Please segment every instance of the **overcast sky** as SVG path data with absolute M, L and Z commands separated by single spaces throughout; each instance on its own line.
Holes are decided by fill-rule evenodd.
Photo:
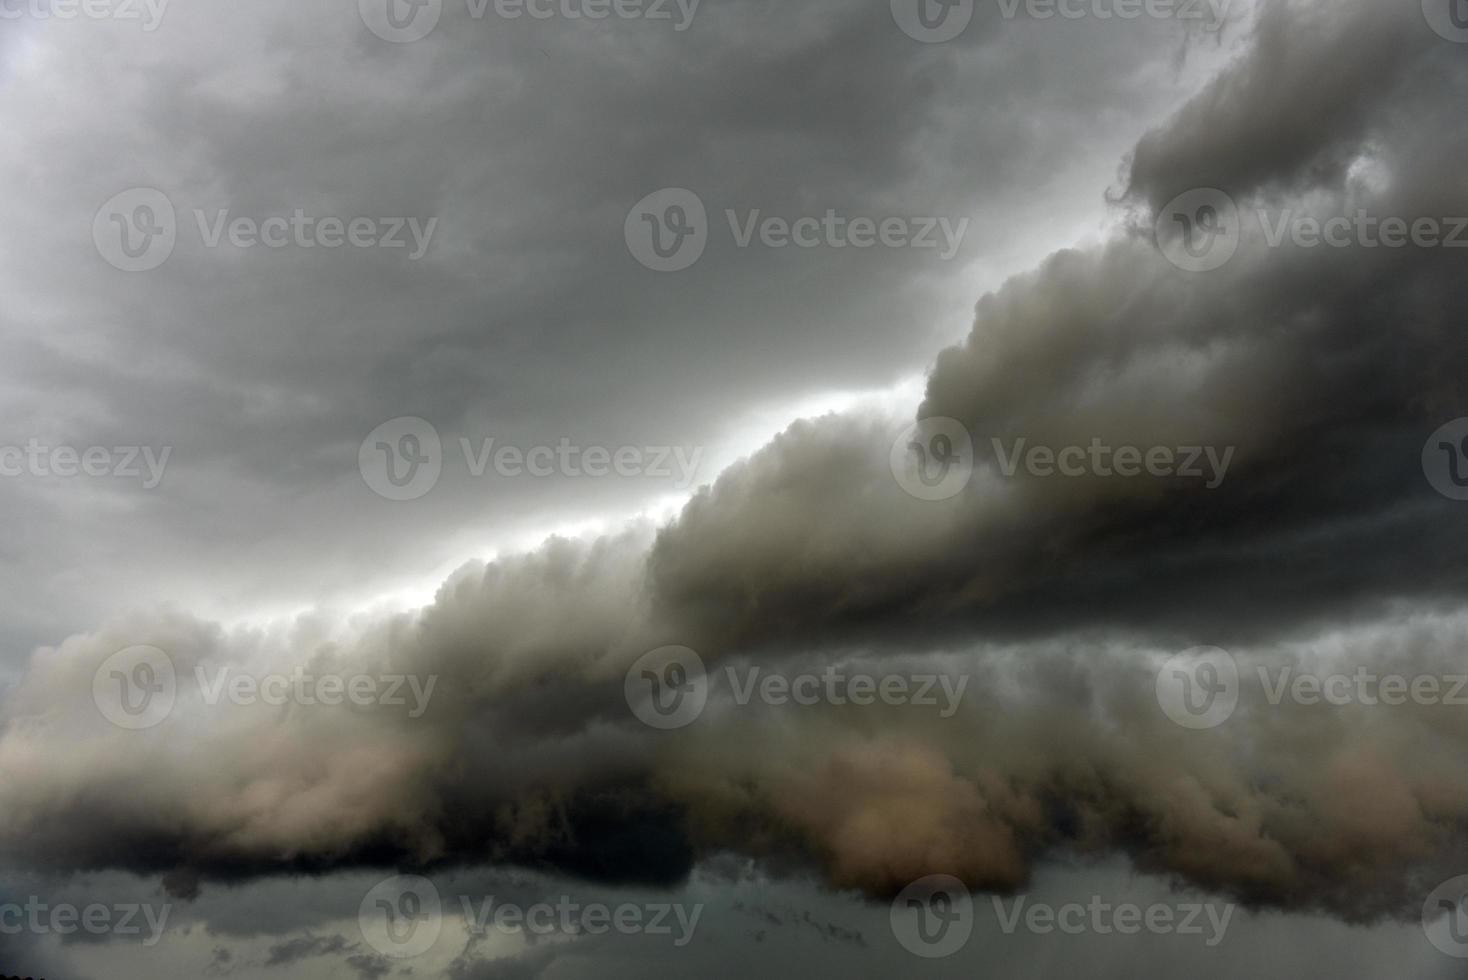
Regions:
M 1468 931 L 1468 894 L 1467 605 L 1468 391 L 1465 387 L 1468 236 L 1468 11 L 1460 0 L 279 0 L 0 0 L 0 508 L 0 972 L 83 980 L 177 977 L 429 978 L 814 975 L 1012 976 L 1459 975 Z M 627 929 L 473 921 L 490 898 L 514 910 L 600 903 L 626 912 Z M 54 910 L 92 906 L 99 926 L 65 930 Z

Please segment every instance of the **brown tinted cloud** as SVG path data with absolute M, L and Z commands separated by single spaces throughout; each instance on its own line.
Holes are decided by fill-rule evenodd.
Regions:
M 1214 732 L 1183 732 L 1160 713 L 1151 686 L 1160 659 L 1198 643 L 1228 645 L 1246 665 L 1278 662 L 1301 645 L 1334 643 L 1342 661 L 1448 671 L 1463 648 L 1461 513 L 1425 484 L 1418 458 L 1428 433 L 1460 414 L 1467 282 L 1460 253 L 1414 249 L 1263 249 L 1254 235 L 1224 270 L 1188 275 L 1165 263 L 1148 238 L 1155 209 L 1190 187 L 1220 187 L 1247 210 L 1313 203 L 1401 216 L 1465 214 L 1462 52 L 1427 30 L 1414 5 L 1349 2 L 1269 4 L 1254 30 L 1250 53 L 1136 148 L 1117 206 L 1135 214 L 1136 229 L 1094 249 L 1063 252 L 979 302 L 972 335 L 934 365 L 920 415 L 957 418 L 974 434 L 980 466 L 967 492 L 946 503 L 924 503 L 905 494 L 889 472 L 890 421 L 853 414 L 801 422 L 700 493 L 672 524 L 464 568 L 424 611 L 362 623 L 306 618 L 268 630 L 228 630 L 180 613 L 133 617 L 39 652 L 6 706 L 0 745 L 0 852 L 13 863 L 57 870 L 120 868 L 187 881 L 370 867 L 518 863 L 612 881 L 675 883 L 703 856 L 734 850 L 779 871 L 818 871 L 833 886 L 884 895 L 927 873 L 955 873 L 976 886 L 1013 889 L 1047 856 L 1127 854 L 1140 866 L 1258 903 L 1324 908 L 1351 919 L 1415 909 L 1427 883 L 1452 874 L 1468 806 L 1467 723 L 1445 709 L 1249 708 Z M 971 696 L 956 715 L 830 706 L 798 713 L 715 710 L 685 731 L 660 735 L 638 725 L 622 700 L 623 672 L 645 651 L 671 642 L 696 648 L 709 664 L 927 666 L 970 679 Z M 385 711 L 181 707 L 156 730 L 123 733 L 96 716 L 92 674 L 111 653 L 139 643 L 167 650 L 185 676 L 197 665 L 270 664 L 438 677 L 433 704 L 419 719 Z M 990 440 L 1083 445 L 1096 436 L 1114 444 L 1234 446 L 1229 478 L 1214 491 L 1185 480 L 1000 478 Z

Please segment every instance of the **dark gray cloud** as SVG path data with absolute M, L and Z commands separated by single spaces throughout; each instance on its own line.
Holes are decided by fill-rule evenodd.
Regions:
M 356 475 L 356 447 L 380 422 L 411 414 L 432 420 L 447 440 L 497 438 L 501 444 L 717 445 L 753 406 L 833 389 L 883 387 L 929 360 L 973 301 L 965 270 L 1015 264 L 1014 244 L 1052 213 L 1034 189 L 1072 179 L 1079 143 L 1110 157 L 1174 100 L 1156 81 L 1171 69 L 1114 69 L 1162 58 L 1185 36 L 1176 24 L 1136 24 L 1061 37 L 981 15 L 960 40 L 935 48 L 903 37 L 882 5 L 806 4 L 798 14 L 750 0 L 703 4 L 693 30 L 644 23 L 466 20 L 456 4 L 435 35 L 416 45 L 386 45 L 365 29 L 351 3 L 173 4 L 156 33 L 22 22 L 4 125 L 27 155 L 7 163 L 8 180 L 28 190 L 8 203 L 5 442 L 172 445 L 167 479 L 147 495 L 123 485 L 5 484 L 8 662 L 126 608 L 173 600 L 218 615 L 359 600 L 421 580 L 531 528 L 634 510 L 672 488 L 666 480 L 473 479 L 453 465 L 430 497 L 406 507 L 375 499 Z M 642 195 L 668 184 L 695 189 L 723 227 L 723 210 L 971 217 L 977 226 L 955 262 L 875 250 L 736 249 L 726 228 L 695 269 L 661 277 L 639 267 L 622 244 L 622 218 Z M 205 250 L 192 228 L 194 207 L 256 217 L 291 213 L 439 217 L 433 251 L 416 264 L 378 250 Z M 128 276 L 102 264 L 87 234 L 97 207 L 121 189 L 156 185 L 174 200 L 184 226 L 177 252 L 156 273 Z
M 1267 671 L 1307 659 L 1447 675 L 1466 641 L 1457 507 L 1423 477 L 1423 441 L 1463 414 L 1462 261 L 1452 249 L 1271 247 L 1265 214 L 1468 215 L 1461 108 L 1468 67 L 1411 5 L 1285 0 L 1263 5 L 1229 64 L 1162 123 L 1157 77 L 1184 78 L 1198 39 L 1159 25 L 1092 25 L 1028 60 L 1040 28 L 985 15 L 952 46 L 907 45 L 884 10 L 814 5 L 788 21 L 755 2 L 712 6 L 685 39 L 646 30 L 449 27 L 424 44 L 387 48 L 315 10 L 283 29 L 287 53 L 311 37 L 323 56 L 220 72 L 208 52 L 140 75 L 142 120 L 123 140 L 140 175 L 181 195 L 263 213 L 293 206 L 445 216 L 439 251 L 426 264 L 220 256 L 185 247 L 164 272 L 75 290 L 100 325 L 16 339 L 17 363 L 62 396 L 92 385 L 58 431 L 103 442 L 142 430 L 189 458 L 166 494 L 135 500 L 110 488 L 62 505 L 18 490 L 19 542 L 76 506 L 100 524 L 131 512 L 162 564 L 189 569 L 202 549 L 282 573 L 269 587 L 226 573 L 232 600 L 304 590 L 313 606 L 390 580 L 358 569 L 406 560 L 431 568 L 485 504 L 461 477 L 394 515 L 355 478 L 356 443 L 376 422 L 409 412 L 440 420 L 445 434 L 496 433 L 511 441 L 700 442 L 742 406 L 792 391 L 889 384 L 933 349 L 892 319 L 937 316 L 941 287 L 912 259 L 742 254 L 724 242 L 679 277 L 643 275 L 619 240 L 626 206 L 656 186 L 692 185 L 710 204 L 785 212 L 842 205 L 962 214 L 1069 175 L 1068 158 L 1134 145 L 1112 194 L 1118 228 L 1051 256 L 982 297 L 967 338 L 936 355 L 916 417 L 957 420 L 976 443 L 974 480 L 951 500 L 919 501 L 892 477 L 892 441 L 913 415 L 859 407 L 801 420 L 697 491 L 675 518 L 462 565 L 420 611 L 339 616 L 325 608 L 250 626 L 181 606 L 121 616 L 34 653 L 0 714 L 0 856 L 48 874 L 125 870 L 192 902 L 295 878 L 330 883 L 400 868 L 444 877 L 518 867 L 584 884 L 688 891 L 722 861 L 748 862 L 757 877 L 881 901 L 928 873 L 1004 896 L 1036 888 L 1054 863 L 1124 861 L 1160 882 L 1335 927 L 1417 917 L 1425 894 L 1461 867 L 1468 799 L 1463 720 L 1446 706 L 1267 706 Z M 694 647 L 711 667 L 930 669 L 973 693 L 951 717 L 846 704 L 797 713 L 736 709 L 724 694 L 686 731 L 655 734 L 628 714 L 622 678 L 638 656 L 665 643 Z M 439 686 L 426 712 L 221 708 L 188 700 L 154 731 L 122 732 L 96 715 L 91 680 L 108 655 L 139 643 L 167 650 L 183 675 L 228 664 L 432 676 Z M 340 898 L 205 916 L 211 936 L 259 938 L 265 966 L 323 960 L 371 978 L 393 969 L 326 925 L 356 913 Z M 1229 453 L 1226 479 L 1003 476 L 1003 445 L 1201 446 Z M 1227 645 L 1244 671 L 1239 714 L 1217 731 L 1184 733 L 1158 709 L 1157 666 L 1197 644 Z M 1179 193 L 1207 186 L 1240 207 L 1241 246 L 1230 264 L 1205 274 L 1175 269 L 1152 242 L 1152 226 Z M 641 954 L 554 944 L 506 953 L 471 946 L 447 969 L 457 979 L 646 971 Z M 733 907 L 743 945 L 805 933 L 837 964 L 865 953 L 872 924 L 755 901 Z M 507 527 L 577 497 L 582 487 L 560 480 L 520 488 L 484 526 Z M 644 487 L 588 488 L 589 506 L 634 508 Z M 85 175 L 70 147 L 71 180 L 39 192 L 60 213 Z M 148 369 L 95 372 L 129 337 Z M 93 43 L 102 71 L 148 55 Z M 1007 224 L 1080 222 L 1063 204 Z M 16 617 L 20 637 L 77 610 Z M 746 975 L 744 963 L 711 957 L 699 975 Z M 1118 975 L 1136 962 L 1102 957 L 1086 975 Z M 986 237 L 971 257 L 1000 263 L 1005 247 Z M 1002 76 L 1005 98 L 963 97 Z M 257 44 L 262 20 L 229 16 Z M 56 277 L 33 256 L 15 274 Z M 1137 97 L 1124 117 L 1097 111 Z
M 891 433 L 882 420 L 849 414 L 800 423 L 696 496 L 673 525 L 580 545 L 557 541 L 534 553 L 460 571 L 422 613 L 326 635 L 313 628 L 235 635 L 186 617 L 123 623 L 39 655 L 13 703 L 22 707 L 5 741 L 12 772 L 49 741 L 25 725 L 25 704 L 56 705 L 111 651 L 138 642 L 174 651 L 182 666 L 295 654 L 447 677 L 444 694 L 424 723 L 330 711 L 272 723 L 273 739 L 251 737 L 257 718 L 201 728 L 207 771 L 164 743 L 105 740 L 107 765 L 66 776 L 72 800 L 107 799 L 125 782 L 138 805 L 99 820 L 91 807 L 41 806 L 39 795 L 59 774 L 14 781 L 9 794 L 45 819 L 12 820 L 9 839 L 46 840 L 47 864 L 151 870 L 190 868 L 221 878 L 375 865 L 494 861 L 550 868 L 595 880 L 675 883 L 705 854 L 730 849 L 819 869 L 837 885 L 885 895 L 919 874 L 946 870 L 984 887 L 1015 889 L 1053 849 L 1124 850 L 1141 864 L 1256 903 L 1325 907 L 1352 918 L 1410 909 L 1420 884 L 1447 866 L 1457 809 L 1427 796 L 1427 773 L 1402 774 L 1400 752 L 1451 743 L 1452 729 L 1406 727 L 1386 742 L 1351 738 L 1260 785 L 1261 773 L 1316 741 L 1323 721 L 1297 712 L 1278 728 L 1251 732 L 1227 755 L 1208 742 L 1166 746 L 1168 724 L 1145 699 L 1148 656 L 1202 637 L 1270 658 L 1268 643 L 1320 634 L 1327 622 L 1394 622 L 1393 603 L 1445 604 L 1462 586 L 1445 524 L 1454 511 L 1424 481 L 1415 457 L 1451 398 L 1430 354 L 1450 352 L 1463 283 L 1452 262 L 1385 250 L 1245 252 L 1228 269 L 1204 278 L 1177 273 L 1139 236 L 1123 236 L 1096 249 L 1063 253 L 982 301 L 970 340 L 939 357 L 921 414 L 956 418 L 981 437 L 1234 447 L 1234 475 L 1212 492 L 1185 481 L 1021 480 L 1014 491 L 986 494 L 987 479 L 947 505 L 927 505 L 902 492 L 886 469 Z M 644 650 L 675 641 L 711 657 L 789 658 L 800 650 L 967 648 L 962 669 L 1023 693 L 1000 700 L 1008 724 L 962 715 L 945 729 L 893 717 L 877 732 L 843 716 L 798 724 L 796 743 L 731 719 L 672 743 L 653 742 L 630 726 L 619 700 L 621 672 Z M 1409 213 L 1441 194 L 1414 195 L 1412 175 L 1450 167 L 1458 139 L 1416 141 L 1409 159 L 1368 140 L 1400 117 L 1364 108 L 1328 133 L 1391 175 L 1391 195 L 1348 186 L 1344 175 L 1318 172 L 1303 189 Z M 1439 46 L 1425 43 L 1400 76 L 1420 93 L 1422 114 L 1450 111 Z M 972 643 L 976 630 L 1029 642 L 1066 632 L 1076 639 L 1034 647 L 1022 668 Z M 1079 768 L 1049 734 L 1105 717 L 1119 727 L 1117 737 L 1090 736 Z M 1341 805 L 1341 786 L 1390 785 L 1370 830 Z M 1409 639 L 1412 658 L 1439 663 L 1457 630 L 1453 617 Z M 1001 733 L 1038 750 L 994 760 L 957 747 L 989 744 Z M 1217 113 L 1211 88 L 1168 124 L 1177 132 Z M 186 785 L 213 803 L 179 830 L 177 793 Z M 1218 86 L 1250 92 L 1256 62 L 1244 58 Z M 1383 327 L 1384 312 L 1415 315 L 1410 331 Z M 1076 660 L 1067 647 L 1099 635 L 1100 651 Z M 1295 55 L 1330 62 L 1340 53 L 1325 42 Z M 1164 787 L 1211 772 L 1193 796 Z M 1343 6 L 1336 15 L 1371 22 L 1375 8 Z M 1265 192 L 1248 173 L 1231 185 L 1241 195 Z M 999 464 L 980 451 L 982 477 Z

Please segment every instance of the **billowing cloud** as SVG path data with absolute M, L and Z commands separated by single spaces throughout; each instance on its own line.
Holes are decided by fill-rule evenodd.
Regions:
M 180 612 L 132 617 L 37 652 L 6 704 L 0 747 L 0 855 L 45 870 L 116 869 L 210 881 L 363 867 L 519 864 L 605 881 L 672 884 L 712 855 L 741 853 L 775 873 L 817 873 L 832 887 L 885 896 L 932 872 L 1000 891 L 1021 887 L 1048 856 L 1124 854 L 1140 867 L 1256 904 L 1321 909 L 1351 920 L 1415 912 L 1429 887 L 1456 870 L 1468 807 L 1464 721 L 1444 706 L 1338 707 L 1267 703 L 1269 671 L 1316 657 L 1335 665 L 1450 674 L 1465 640 L 1456 507 L 1424 479 L 1419 455 L 1430 432 L 1460 414 L 1466 279 L 1452 249 L 1270 247 L 1266 211 L 1444 217 L 1467 213 L 1460 114 L 1468 67 L 1408 6 L 1350 0 L 1269 4 L 1238 61 L 1137 147 L 1117 200 L 1135 221 L 1102 245 L 1060 253 L 981 300 L 969 339 L 938 357 L 918 417 L 956 419 L 976 444 L 974 479 L 948 501 L 920 501 L 894 480 L 889 455 L 902 421 L 853 412 L 800 422 L 700 491 L 673 522 L 462 568 L 421 611 L 340 621 L 318 614 L 264 629 L 226 628 Z M 740 710 L 722 691 L 696 723 L 674 734 L 641 726 L 622 699 L 624 673 L 645 652 L 671 643 L 695 648 L 715 674 L 725 668 L 931 670 L 972 692 L 954 714 L 829 704 L 807 711 Z M 437 684 L 425 710 L 207 705 L 190 690 L 160 726 L 123 732 L 96 714 L 92 678 L 110 655 L 139 644 L 166 651 L 184 679 L 224 668 L 400 676 Z M 1174 652 L 1203 643 L 1228 647 L 1243 671 L 1238 715 L 1211 731 L 1184 732 L 1158 709 L 1156 671 Z M 1209 447 L 1218 480 L 1004 472 L 1019 440 L 1030 446 Z M 1201 274 L 1172 267 L 1149 240 L 1153 223 L 1177 194 L 1206 186 L 1231 197 L 1243 226 L 1239 252 L 1225 267 Z

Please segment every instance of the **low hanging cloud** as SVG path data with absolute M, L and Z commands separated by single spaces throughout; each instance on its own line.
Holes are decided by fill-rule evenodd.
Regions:
M 1103 246 L 1059 253 L 980 301 L 969 339 L 938 357 L 918 418 L 957 420 L 974 438 L 977 466 L 967 490 L 943 502 L 917 500 L 894 480 L 888 456 L 902 421 L 849 412 L 798 423 L 696 495 L 674 522 L 461 568 L 422 611 L 341 621 L 322 613 L 263 628 L 225 628 L 179 611 L 133 616 L 36 652 L 0 717 L 0 853 L 10 864 L 50 871 L 120 869 L 164 877 L 178 893 L 204 882 L 371 867 L 519 864 L 613 882 L 676 884 L 703 858 L 736 851 L 776 873 L 818 873 L 833 887 L 884 896 L 929 873 L 955 874 L 978 888 L 1018 889 L 1048 856 L 1125 854 L 1139 866 L 1256 904 L 1323 909 L 1352 920 L 1416 911 L 1430 886 L 1454 871 L 1468 809 L 1468 721 L 1435 708 L 1248 704 L 1214 731 L 1183 732 L 1159 710 L 1153 686 L 1159 664 L 1183 648 L 1212 643 L 1234 651 L 1255 696 L 1252 670 L 1329 647 L 1335 662 L 1449 673 L 1468 637 L 1457 507 L 1425 482 L 1419 457 L 1428 434 L 1460 414 L 1468 279 L 1451 249 L 1270 248 L 1252 215 L 1261 209 L 1413 216 L 1468 214 L 1461 108 L 1468 66 L 1407 4 L 1287 2 L 1265 6 L 1241 59 L 1135 148 L 1116 200 L 1132 223 Z M 967 679 L 971 695 L 951 717 L 885 705 L 742 713 L 724 701 L 676 734 L 641 726 L 623 699 L 623 675 L 645 652 L 671 643 L 694 648 L 710 666 L 929 670 Z M 123 731 L 97 714 L 92 680 L 109 656 L 140 644 L 166 651 L 184 679 L 225 670 L 437 679 L 421 714 L 381 706 L 208 705 L 191 693 L 155 728 Z M 1005 476 L 1002 446 L 1228 447 L 1226 479 Z M 1179 193 L 1213 187 L 1237 202 L 1245 228 L 1238 254 L 1224 268 L 1197 274 L 1170 266 L 1150 239 L 1154 220 Z

